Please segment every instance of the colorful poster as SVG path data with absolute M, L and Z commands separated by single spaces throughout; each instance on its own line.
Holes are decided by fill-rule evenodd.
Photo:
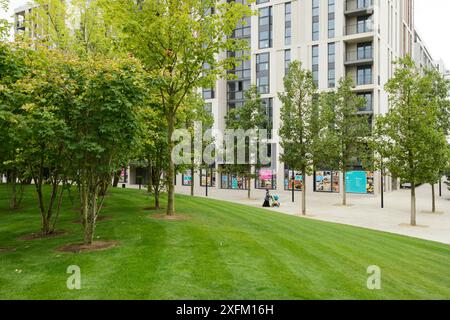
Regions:
M 367 192 L 367 173 L 364 171 L 351 171 L 346 173 L 346 192 L 351 193 L 366 194 Z
M 238 180 L 236 176 L 233 176 L 232 179 L 232 189 L 238 189 Z
M 192 176 L 190 175 L 183 175 L 183 185 L 187 186 L 191 186 L 192 184 Z

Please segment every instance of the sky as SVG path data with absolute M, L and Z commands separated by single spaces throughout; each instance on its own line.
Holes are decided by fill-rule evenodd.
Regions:
M 416 27 L 422 39 L 426 44 L 434 60 L 444 59 L 447 69 L 450 69 L 450 20 L 449 16 L 450 12 L 450 0 L 415 0 L 415 21 Z M 27 3 L 29 0 L 10 0 L 10 12 L 2 12 L 0 9 L 0 18 L 4 18 L 12 15 L 12 9 Z

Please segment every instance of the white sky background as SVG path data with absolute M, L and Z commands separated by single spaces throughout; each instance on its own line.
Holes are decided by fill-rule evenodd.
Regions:
M 450 0 L 415 0 L 415 23 L 418 31 L 422 39 L 426 44 L 434 60 L 444 59 L 447 69 L 450 69 Z M 29 0 L 10 0 L 10 12 L 0 12 L 0 17 L 4 18 L 13 15 L 13 8 L 26 4 Z M 341 2 L 345 0 L 337 0 Z

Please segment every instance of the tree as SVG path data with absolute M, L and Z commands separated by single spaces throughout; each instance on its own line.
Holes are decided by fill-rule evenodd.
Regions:
M 205 101 L 196 94 L 191 94 L 183 105 L 180 110 L 179 119 L 177 122 L 183 122 L 185 127 L 189 132 L 191 136 L 191 144 L 193 147 L 197 143 L 201 145 L 201 150 L 204 150 L 204 147 L 210 143 L 209 139 L 203 141 L 203 137 L 206 131 L 211 128 L 214 123 L 214 119 L 209 111 L 205 109 Z M 195 148 L 192 148 L 191 159 L 191 164 L 188 166 L 191 173 L 191 196 L 194 196 L 195 180 L 195 170 L 203 166 L 202 159 L 196 159 Z M 195 123 L 201 123 L 201 132 L 196 132 Z M 200 133 L 201 137 L 195 136 L 195 135 Z M 195 139 L 201 139 L 201 141 L 195 141 Z
M 436 147 L 439 143 L 439 135 L 436 131 L 436 109 L 429 107 L 427 97 L 431 88 L 431 82 L 422 76 L 410 57 L 406 57 L 396 62 L 397 67 L 393 77 L 388 82 L 385 87 L 388 93 L 391 107 L 386 115 L 377 117 L 376 122 L 378 139 L 383 143 L 387 153 L 386 166 L 390 171 L 404 182 L 409 182 L 411 186 L 411 225 L 416 226 L 416 185 L 427 181 L 432 176 L 433 172 L 427 160 L 429 159 L 430 146 Z
M 232 68 L 236 64 L 236 59 L 232 57 L 222 58 L 221 52 L 242 50 L 248 46 L 244 41 L 231 38 L 234 29 L 242 18 L 251 14 L 249 6 L 233 2 L 224 2 L 217 0 L 152 0 L 135 3 L 127 0 L 121 0 L 107 6 L 115 23 L 115 32 L 123 41 L 124 46 L 142 61 L 146 69 L 152 76 L 152 80 L 159 89 L 157 94 L 162 104 L 164 115 L 167 121 L 167 128 L 168 150 L 170 155 L 174 147 L 174 143 L 172 139 L 177 116 L 188 95 L 198 88 L 212 86 L 217 78 L 226 75 L 226 70 Z M 174 184 L 175 162 L 169 157 L 167 175 L 168 186 L 167 215 L 173 215 L 175 211 L 174 204 Z
M 18 94 L 14 87 L 15 83 L 25 76 L 29 71 L 26 62 L 27 55 L 32 53 L 24 46 L 13 43 L 4 42 L 0 44 L 0 129 L 2 133 L 0 136 L 0 144 L 1 148 L 0 157 L 0 173 L 6 173 L 7 179 L 7 185 L 10 196 L 10 202 L 9 206 L 11 210 L 17 209 L 20 205 L 24 187 L 28 180 L 24 164 L 18 159 L 18 147 L 22 139 L 20 128 L 20 124 L 22 121 L 21 109 L 22 103 L 22 96 Z M 16 185 L 19 180 L 19 186 Z
M 12 112 L 14 117 L 19 119 L 13 140 L 16 144 L 10 161 L 15 165 L 11 168 L 13 184 L 19 176 L 18 163 L 33 180 L 37 195 L 42 224 L 42 233 L 46 235 L 54 232 L 61 205 L 64 186 L 60 187 L 61 182 L 67 181 L 67 127 L 61 114 L 62 109 L 73 104 L 70 82 L 65 75 L 65 59 L 58 51 L 37 47 L 33 50 L 20 48 L 18 52 L 24 51 L 25 56 L 24 61 L 27 70 L 32 70 L 25 74 L 10 86 L 10 92 L 14 93 L 10 100 L 10 106 L 15 106 Z M 48 200 L 43 191 L 43 186 L 46 182 L 51 185 L 51 194 Z
M 167 141 L 167 124 L 161 110 L 160 106 L 155 104 L 150 107 L 148 103 L 145 107 L 141 108 L 139 113 L 140 123 L 140 133 L 138 137 L 138 151 L 137 158 L 143 161 L 147 164 L 148 180 L 148 192 L 153 193 L 154 199 L 154 205 L 156 210 L 160 209 L 160 194 L 166 184 L 163 180 L 163 174 L 167 169 L 168 157 L 169 157 Z
M 253 86 L 245 92 L 245 101 L 242 107 L 236 108 L 229 111 L 225 120 L 227 129 L 241 130 L 245 131 L 250 130 L 255 130 L 254 133 L 258 136 L 259 129 L 266 129 L 268 124 L 266 110 L 263 105 L 261 97 L 257 90 L 256 86 Z M 251 191 L 251 182 L 253 177 L 252 170 L 253 166 L 259 167 L 258 160 L 254 166 L 251 160 L 251 153 L 250 140 L 252 137 L 248 137 L 243 137 L 246 141 L 240 141 L 238 140 L 234 150 L 235 158 L 234 164 L 228 165 L 226 169 L 231 172 L 244 175 L 246 178 L 248 194 L 248 198 L 250 199 Z M 244 147 L 246 155 L 245 162 L 247 163 L 238 163 L 238 157 L 236 157 L 238 149 Z
M 365 158 L 367 151 L 367 138 L 370 133 L 369 122 L 366 116 L 358 115 L 358 110 L 364 106 L 364 100 L 356 95 L 352 90 L 353 84 L 351 79 L 345 78 L 340 80 L 336 93 L 332 93 L 320 102 L 324 103 L 325 113 L 324 121 L 327 125 L 322 140 L 327 144 L 324 148 L 328 154 L 328 161 L 324 157 L 323 161 L 333 169 L 341 171 L 343 176 L 342 204 L 347 206 L 346 191 L 346 172 L 355 164 Z
M 423 87 L 429 92 L 424 92 L 427 97 L 427 104 L 426 108 L 435 115 L 434 128 L 435 135 L 428 145 L 429 149 L 428 156 L 427 163 L 430 175 L 427 181 L 431 186 L 432 192 L 432 212 L 436 213 L 435 188 L 435 184 L 440 181 L 450 158 L 450 151 L 445 137 L 450 133 L 450 101 L 447 96 L 450 89 L 449 82 L 436 70 L 426 70 L 423 81 L 427 84 Z
M 306 215 L 306 175 L 312 173 L 317 150 L 316 144 L 319 133 L 318 120 L 318 106 L 315 102 L 316 92 L 316 87 L 313 81 L 312 73 L 302 68 L 301 62 L 297 61 L 293 61 L 289 66 L 289 71 L 284 80 L 284 84 L 285 92 L 277 94 L 283 105 L 281 109 L 281 127 L 279 132 L 283 149 L 281 160 L 293 170 L 301 170 L 303 179 L 302 214 Z
M 71 135 L 69 148 L 73 151 L 75 164 L 77 169 L 81 192 L 82 211 L 84 231 L 84 243 L 90 245 L 93 241 L 97 217 L 102 208 L 105 192 L 102 188 L 107 188 L 111 181 L 113 173 L 119 169 L 125 155 L 130 153 L 130 145 L 136 136 L 138 119 L 137 112 L 144 104 L 147 92 L 143 84 L 145 75 L 138 61 L 132 58 L 122 59 L 111 59 L 100 56 L 95 56 L 82 60 L 74 58 L 77 69 L 73 76 L 75 81 L 80 85 L 81 91 L 77 95 L 77 104 L 68 107 L 69 124 Z

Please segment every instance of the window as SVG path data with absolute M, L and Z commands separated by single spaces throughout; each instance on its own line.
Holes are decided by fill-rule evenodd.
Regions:
M 312 0 L 312 40 L 314 41 L 319 40 L 319 0 Z
M 335 36 L 335 0 L 328 0 L 328 38 L 334 38 Z
M 284 61 L 285 71 L 285 75 L 287 75 L 289 70 L 289 65 L 291 62 L 291 51 L 290 49 L 286 49 L 284 53 Z
M 335 60 L 335 43 L 329 43 L 328 46 L 328 87 L 330 88 L 334 88 L 335 86 Z
M 366 92 L 368 93 L 362 93 L 357 95 L 365 99 L 365 103 L 364 107 L 360 108 L 359 111 L 364 112 L 368 112 L 373 110 L 373 94 L 370 92 Z
M 271 131 L 273 127 L 273 99 L 271 98 L 264 98 L 266 99 L 262 99 L 262 104 L 266 111 L 266 116 L 267 116 L 265 128 L 266 129 L 268 130 L 268 139 L 271 139 Z
M 207 168 L 209 169 L 201 169 L 200 172 L 200 185 L 204 187 L 206 186 L 206 180 L 207 178 L 208 186 L 211 187 L 215 187 L 216 185 L 216 173 L 215 169 Z
M 317 171 L 315 172 L 314 173 L 314 191 L 317 192 L 326 192 L 339 193 L 340 191 L 340 186 L 339 182 L 340 180 L 340 176 L 339 172 L 333 171 Z
M 231 173 L 222 173 L 221 176 L 221 188 L 224 189 L 234 189 L 247 190 L 247 180 L 245 176 L 237 174 Z
M 270 1 L 268 0 L 257 0 L 256 3 L 256 4 L 260 4 L 265 3 Z
M 364 66 L 362 67 L 358 67 L 357 72 L 357 84 L 360 85 L 366 85 L 371 84 L 373 83 L 372 74 L 372 67 L 370 66 Z
M 285 4 L 285 45 L 291 45 L 291 3 L 289 2 Z
M 259 9 L 259 47 L 260 49 L 264 48 L 268 48 L 272 47 L 272 7 L 267 7 Z
M 361 43 L 363 44 L 358 44 L 357 49 L 357 56 L 358 60 L 372 59 L 372 43 Z
M 303 180 L 302 173 L 298 171 L 294 171 L 289 168 L 289 166 L 285 165 L 284 176 L 284 189 L 287 190 L 291 190 L 292 192 L 292 188 L 294 185 L 294 190 L 297 191 L 302 191 L 303 187 Z
M 319 47 L 320 46 L 316 45 L 312 47 L 312 70 L 313 80 L 316 86 L 318 86 L 319 82 Z
M 260 169 L 256 169 L 256 174 L 257 178 L 255 180 L 255 188 L 258 189 L 268 189 L 275 190 L 276 188 L 276 171 L 273 170 L 269 168 L 262 168 Z
M 357 22 L 357 33 L 363 33 L 368 32 L 372 30 L 372 26 L 370 16 L 361 16 L 363 17 L 358 17 Z
M 234 79 L 227 81 L 227 97 L 228 101 L 227 106 L 228 110 L 242 106 L 244 99 L 244 92 L 250 88 L 251 70 L 251 62 L 249 58 L 243 61 L 242 57 L 250 54 L 244 51 L 228 51 L 227 53 L 228 57 L 234 57 L 243 62 L 227 72 L 228 74 L 236 76 Z M 251 28 L 251 19 L 248 17 L 240 21 L 233 33 L 232 37 L 242 39 L 248 41 L 250 44 Z M 236 0 L 236 2 L 245 3 L 245 0 Z
M 261 92 L 262 94 L 271 92 L 270 91 L 269 82 L 269 53 L 262 53 L 256 55 L 256 85 L 260 94 Z
M 214 89 L 210 88 L 206 89 L 203 89 L 202 96 L 203 94 L 203 99 L 207 100 L 208 99 L 214 99 L 215 95 Z
M 357 0 L 357 8 L 360 9 L 366 8 L 372 5 L 372 1 L 374 0 Z

